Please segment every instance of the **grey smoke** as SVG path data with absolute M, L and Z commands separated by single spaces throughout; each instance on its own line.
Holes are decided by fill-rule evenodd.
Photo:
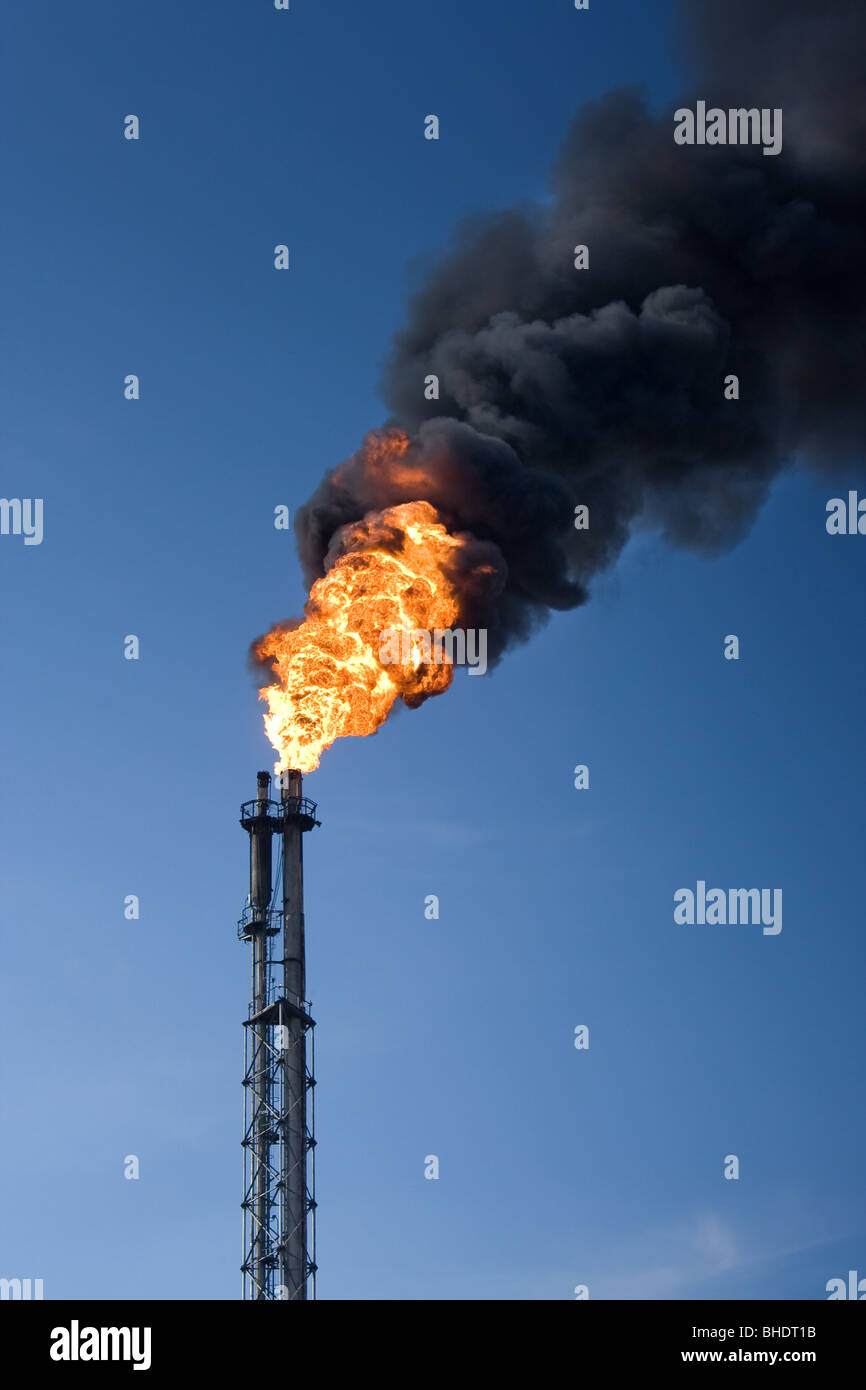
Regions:
M 710 553 L 734 544 L 746 534 L 778 471 L 796 461 L 841 471 L 860 465 L 866 443 L 866 179 L 866 105 L 862 100 L 866 37 L 862 0 L 726 0 L 683 0 L 680 29 L 696 79 L 677 101 L 654 115 L 636 90 L 620 89 L 578 111 L 551 174 L 551 197 L 542 205 L 492 213 L 466 223 L 409 306 L 407 323 L 395 336 L 382 388 L 392 419 L 414 437 L 408 464 L 392 474 L 375 466 L 366 447 L 324 480 L 297 518 L 298 545 L 308 583 L 323 573 L 339 527 L 385 505 L 422 497 L 438 507 L 450 528 L 474 537 L 466 563 L 465 622 L 489 628 L 492 660 L 554 610 L 585 601 L 594 575 L 615 560 L 635 523 L 650 524 L 674 544 Z M 673 110 L 698 98 L 722 107 L 783 107 L 785 148 L 770 160 L 755 146 L 682 147 L 673 141 Z M 590 506 L 590 531 L 575 531 L 572 514 L 578 502 Z M 731 372 L 740 378 L 740 400 L 724 400 L 723 380 Z M 422 382 L 433 372 L 441 381 L 438 401 L 425 401 Z M 574 269 L 575 245 L 589 246 L 590 270 Z

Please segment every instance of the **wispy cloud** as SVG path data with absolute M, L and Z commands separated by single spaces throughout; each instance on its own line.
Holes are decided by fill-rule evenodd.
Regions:
M 662 1299 L 700 1297 L 702 1284 L 722 1276 L 740 1275 L 751 1280 L 765 1267 L 827 1244 L 835 1237 L 830 1233 L 803 1230 L 798 1238 L 782 1238 L 736 1227 L 713 1210 L 705 1210 L 682 1226 L 647 1234 L 635 1249 L 622 1252 L 617 1260 L 618 1270 L 611 1269 L 609 1259 L 596 1274 L 594 1282 L 588 1277 L 583 1281 L 591 1284 L 591 1296 L 606 1299 Z

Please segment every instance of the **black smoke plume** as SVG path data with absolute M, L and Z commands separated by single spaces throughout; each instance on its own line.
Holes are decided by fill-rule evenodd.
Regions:
M 866 443 L 866 178 L 866 13 L 861 0 L 683 0 L 679 28 L 696 81 L 675 104 L 653 115 L 635 89 L 618 90 L 578 111 L 553 169 L 549 202 L 475 218 L 463 228 L 409 307 L 408 322 L 395 338 L 382 386 L 393 419 L 413 440 L 398 469 L 382 468 L 375 439 L 325 479 L 297 518 L 297 542 L 308 582 L 322 575 L 339 526 L 395 502 L 424 498 L 437 506 L 450 528 L 474 536 L 495 580 L 466 593 L 467 623 L 488 627 L 493 658 L 556 608 L 570 608 L 586 599 L 593 575 L 614 561 L 636 522 L 654 527 L 673 543 L 710 553 L 734 544 L 746 533 L 780 469 L 795 462 L 842 470 L 860 464 Z M 783 108 L 783 147 L 778 155 L 765 155 L 761 146 L 678 146 L 673 139 L 675 105 L 693 108 L 700 97 L 709 106 Z M 589 506 L 590 530 L 574 530 L 576 504 Z M 576 245 L 589 247 L 590 270 L 574 269 Z M 739 400 L 723 398 L 727 374 L 740 378 Z M 424 380 L 438 375 L 440 399 L 424 400 Z

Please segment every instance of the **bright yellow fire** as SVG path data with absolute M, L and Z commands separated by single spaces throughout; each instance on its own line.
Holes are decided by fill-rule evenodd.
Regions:
M 382 632 L 448 629 L 459 619 L 459 602 L 449 575 L 449 563 L 466 541 L 448 532 L 433 505 L 419 500 L 390 507 L 342 529 L 342 552 L 326 575 L 313 584 L 305 609 L 306 618 L 298 627 L 277 626 L 256 643 L 257 655 L 271 663 L 276 681 L 259 691 L 267 706 L 265 730 L 279 757 L 276 772 L 290 767 L 307 773 L 318 766 L 322 752 L 341 736 L 372 734 L 384 721 L 398 696 L 411 707 L 448 688 L 454 675 L 451 664 L 424 662 L 419 643 L 403 654 L 409 661 L 382 662 Z M 405 452 L 404 437 L 399 436 L 397 454 Z

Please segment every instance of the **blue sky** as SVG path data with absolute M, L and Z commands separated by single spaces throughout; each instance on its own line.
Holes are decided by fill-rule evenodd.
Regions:
M 547 168 L 574 107 L 618 83 L 639 80 L 660 104 L 679 82 L 668 8 L 629 0 L 577 14 L 565 0 L 412 6 L 392 0 L 272 9 L 266 4 L 54 4 L 7 18 L 3 296 L 8 347 L 1 421 L 4 496 L 45 498 L 43 545 L 2 536 L 2 876 L 0 1277 L 43 1277 L 46 1297 L 237 1298 L 240 1289 L 241 1083 L 249 965 L 234 929 L 246 892 L 247 846 L 236 815 L 271 756 L 245 654 L 251 638 L 305 598 L 291 539 L 271 526 L 275 505 L 295 507 L 383 414 L 377 377 L 409 285 L 465 213 L 544 195 Z M 793 470 L 780 481 L 745 543 L 710 562 L 639 535 L 584 609 L 560 616 L 486 680 L 458 679 L 446 696 L 393 718 L 375 738 L 335 745 L 306 784 L 325 824 L 306 839 L 308 979 L 316 1017 L 320 1298 L 568 1298 L 584 1282 L 593 1298 L 823 1298 L 826 1280 L 866 1266 L 863 1208 L 862 892 L 864 540 L 826 536 L 824 503 L 840 489 Z M 675 925 L 672 894 L 702 878 L 715 885 L 783 887 L 784 930 Z M 291 272 L 272 270 L 275 243 L 291 246 Z M 141 375 L 141 401 L 123 401 L 126 373 Z M 423 141 L 426 113 L 441 116 L 440 143 Z M 122 119 L 140 115 L 141 141 L 122 140 Z M 125 634 L 140 636 L 141 661 L 122 660 Z M 723 637 L 740 635 L 740 662 L 722 659 Z M 574 764 L 590 765 L 590 790 L 573 790 Z M 726 1154 L 740 1156 L 740 1181 L 722 1179 Z M 128 893 L 141 896 L 141 920 L 123 919 Z M 122 1177 L 128 1153 L 140 1157 L 140 1181 Z M 422 1177 L 428 1153 L 440 1157 L 439 1181 Z M 428 893 L 440 895 L 440 920 L 423 917 Z M 579 1023 L 591 1028 L 588 1052 L 571 1043 Z

